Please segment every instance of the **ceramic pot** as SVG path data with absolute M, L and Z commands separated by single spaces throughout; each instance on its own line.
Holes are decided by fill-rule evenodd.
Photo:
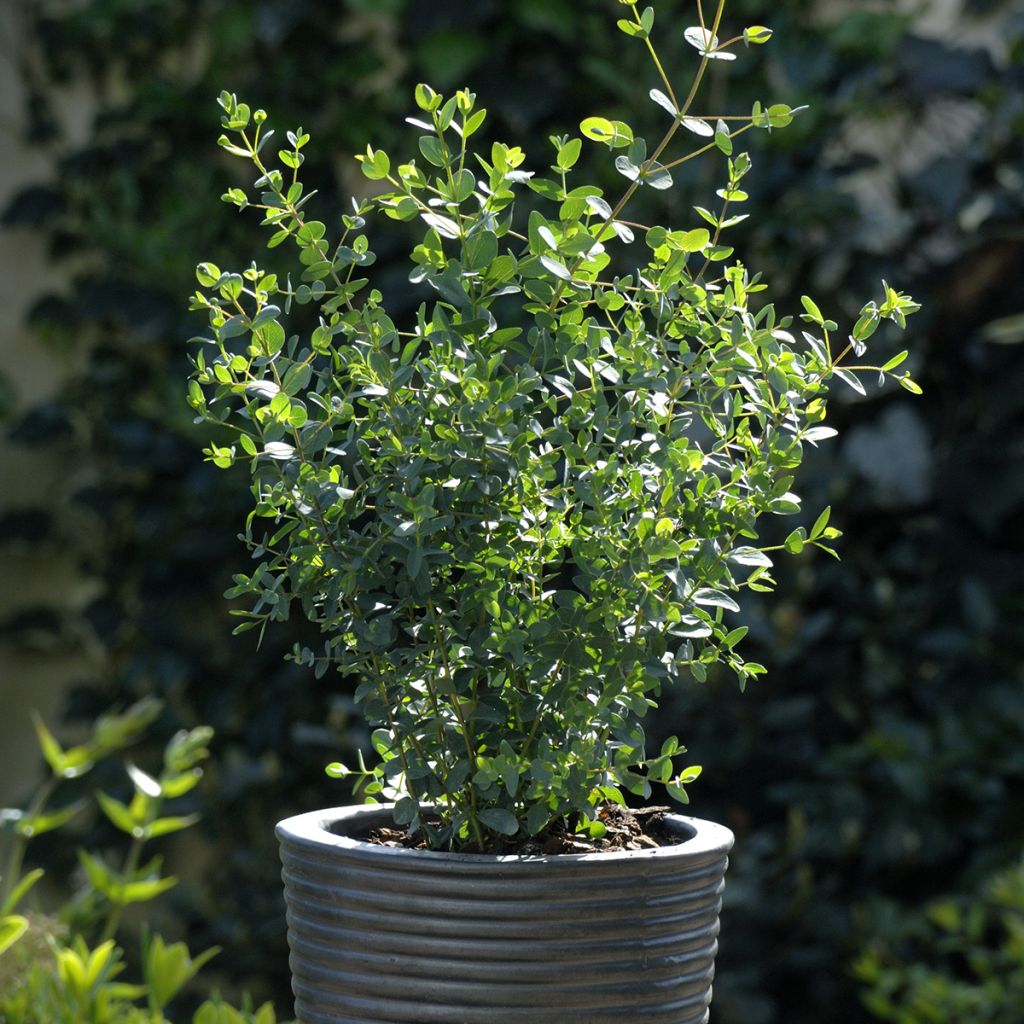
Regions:
M 361 805 L 311 812 L 279 823 L 291 966 L 298 1024 L 597 1024 L 698 1024 L 708 1020 L 724 877 L 734 836 L 722 825 L 678 815 L 667 816 L 668 826 L 686 840 L 678 844 L 634 851 L 543 856 L 508 856 L 419 851 L 374 845 L 361 839 L 373 827 L 391 823 L 390 807 Z

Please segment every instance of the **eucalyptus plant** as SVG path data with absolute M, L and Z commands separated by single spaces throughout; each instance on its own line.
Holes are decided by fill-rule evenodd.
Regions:
M 236 577 L 229 598 L 247 598 L 238 632 L 287 618 L 294 606 L 320 628 L 323 640 L 292 655 L 320 676 L 331 669 L 354 674 L 379 763 L 327 767 L 333 776 L 353 776 L 366 799 L 393 799 L 396 822 L 424 831 L 430 846 L 487 849 L 497 836 L 524 837 L 566 818 L 591 835 L 601 835 L 600 806 L 662 786 L 679 801 L 701 769 L 685 764 L 677 738 L 649 753 L 642 724 L 664 686 L 724 668 L 744 686 L 766 670 L 741 653 L 746 627 L 733 623 L 744 592 L 772 590 L 773 554 L 817 548 L 833 553 L 829 509 L 776 545 L 762 542 L 758 520 L 802 511 L 793 481 L 806 449 L 836 434 L 825 422 L 829 385 L 836 379 L 862 393 L 864 372 L 919 390 L 902 365 L 908 354 L 865 359 L 869 340 L 885 319 L 902 326 L 918 305 L 887 284 L 845 332 L 806 295 L 797 318 L 765 301 L 766 282 L 723 239 L 741 221 L 752 158 L 738 147 L 744 133 L 784 129 L 800 112 L 783 103 L 757 104 L 745 115 L 708 115 L 696 104 L 709 67 L 771 38 L 763 25 L 723 38 L 724 0 L 685 31 L 696 61 L 689 87 L 678 91 L 651 41 L 655 10 L 622 0 L 618 29 L 648 50 L 658 82 L 649 98 L 665 110 L 665 134 L 651 146 L 625 121 L 589 116 L 574 134 L 551 137 L 546 169 L 533 171 L 524 148 L 485 138 L 486 112 L 467 88 L 445 98 L 426 84 L 415 89 L 418 156 L 400 161 L 370 146 L 358 157 L 375 193 L 342 214 L 336 230 L 312 216 L 300 174 L 310 136 L 299 127 L 274 145 L 266 116 L 224 91 L 221 147 L 255 167 L 252 190 L 232 186 L 221 198 L 241 209 L 258 209 L 271 233 L 267 246 L 294 245 L 299 265 L 229 271 L 200 262 L 192 304 L 209 322 L 195 353 L 189 403 L 217 435 L 204 454 L 219 467 L 248 464 L 254 502 L 242 535 L 257 565 Z M 364 272 L 375 260 L 365 229 L 371 214 L 417 227 L 409 285 L 424 296 L 414 316 L 397 320 Z M 626 215 L 638 191 L 672 189 L 674 169 L 699 157 L 716 162 L 722 180 L 714 209 L 698 205 L 683 225 L 639 224 Z M 608 149 L 624 186 L 611 198 L 578 170 L 585 143 Z

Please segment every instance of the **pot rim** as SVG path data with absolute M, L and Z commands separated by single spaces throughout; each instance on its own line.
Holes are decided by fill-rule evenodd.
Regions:
M 733 847 L 734 835 L 730 829 L 713 821 L 672 813 L 664 815 L 671 827 L 689 837 L 677 844 L 635 850 L 597 851 L 569 854 L 478 854 L 390 847 L 372 843 L 333 831 L 336 826 L 369 827 L 371 822 L 361 820 L 380 817 L 394 807 L 392 803 L 339 806 L 307 812 L 284 819 L 274 828 L 278 839 L 306 845 L 325 846 L 388 858 L 396 861 L 413 859 L 427 861 L 485 865 L 524 863 L 535 865 L 590 862 L 608 864 L 637 859 L 725 854 Z

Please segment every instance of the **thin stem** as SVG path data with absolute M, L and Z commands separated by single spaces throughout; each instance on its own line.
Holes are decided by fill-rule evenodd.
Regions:
M 466 789 L 468 793 L 471 813 L 469 823 L 480 851 L 484 849 L 483 836 L 478 817 L 475 791 L 471 779 L 471 775 L 476 762 L 476 757 L 468 724 L 458 700 L 458 695 L 454 692 L 450 703 L 458 720 L 464 741 L 471 774 L 466 783 Z M 454 681 L 447 653 L 446 644 L 442 633 L 433 602 L 429 602 L 428 607 L 435 635 L 437 647 L 449 685 L 453 686 Z
M 132 875 L 137 871 L 143 845 L 145 840 L 137 834 L 133 839 L 124 863 L 121 874 L 126 885 Z M 113 901 L 106 924 L 100 939 L 101 944 L 115 936 L 125 905 L 124 900 Z M 149 815 L 150 821 L 157 816 L 157 809 L 153 809 Z
M 631 182 L 629 186 L 606 218 L 595 236 L 595 242 L 600 243 L 606 237 L 605 232 L 616 219 L 642 183 L 645 172 L 653 167 L 679 129 L 682 118 L 686 116 L 697 94 L 709 60 L 708 56 L 704 55 L 686 98 L 682 106 L 676 105 L 679 113 L 655 149 L 652 155 L 644 161 L 637 178 Z M 553 313 L 565 289 L 566 282 L 560 280 L 547 310 Z M 724 9 L 725 0 L 719 0 L 717 7 L 712 33 L 716 35 Z M 580 255 L 569 269 L 570 279 L 584 261 L 584 256 Z M 695 153 L 679 161 L 665 165 L 665 170 L 697 155 Z
M 284 208 L 297 226 L 300 232 L 304 226 L 305 221 L 295 204 L 289 201 L 284 193 L 279 189 L 275 188 L 271 182 L 269 173 L 256 151 L 255 141 L 251 144 L 244 130 L 240 134 L 242 139 L 251 151 L 251 159 L 258 169 L 267 179 L 268 184 L 274 192 L 275 196 L 284 204 Z M 321 239 L 316 242 L 316 249 L 322 259 L 326 260 L 329 245 L 325 240 Z M 332 264 L 330 274 L 339 290 L 344 286 Z M 351 310 L 352 304 L 349 298 L 345 303 Z M 287 229 L 289 234 L 298 234 Z
M 686 99 L 680 110 L 680 116 L 686 116 L 696 96 L 710 59 L 706 54 L 702 58 L 699 68 Z M 717 34 L 724 8 L 725 0 L 719 0 L 711 33 L 712 37 Z M 698 2 L 698 11 L 700 18 L 701 26 L 706 38 L 707 34 L 702 11 Z
M 722 231 L 722 224 L 726 217 L 726 213 L 729 206 L 729 200 L 725 199 L 717 219 L 717 223 L 708 249 L 709 255 L 706 256 L 703 265 L 693 279 L 696 284 L 703 276 L 710 265 L 711 261 L 710 251 L 717 247 Z M 731 181 L 729 186 L 732 187 Z
M 711 142 L 699 149 L 692 152 L 665 165 L 665 170 L 670 170 L 716 147 L 717 143 Z M 733 132 L 729 133 L 729 138 L 733 139 L 754 127 L 752 122 Z
M 28 837 L 15 827 L 14 834 L 8 853 L 7 861 L 3 871 L 2 884 L 0 891 L 0 908 L 6 903 L 19 879 L 24 856 L 28 841 Z M 23 817 L 30 819 L 41 814 L 60 779 L 52 776 L 39 785 Z
M 661 79 L 667 90 L 668 96 L 677 111 L 679 108 L 677 99 L 672 85 L 650 40 L 649 36 L 645 32 L 644 37 L 644 41 Z M 635 23 L 642 27 L 642 21 L 636 7 L 632 8 Z

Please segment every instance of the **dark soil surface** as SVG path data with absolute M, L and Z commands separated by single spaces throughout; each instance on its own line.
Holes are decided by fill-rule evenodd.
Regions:
M 601 809 L 599 817 L 607 832 L 600 839 L 574 833 L 562 822 L 557 822 L 537 835 L 524 838 L 500 838 L 482 851 L 472 848 L 463 848 L 458 852 L 517 855 L 549 855 L 638 850 L 676 844 L 685 841 L 686 837 L 669 829 L 664 820 L 669 807 L 624 808 L 610 803 Z M 379 845 L 424 850 L 429 848 L 421 830 L 410 837 L 401 827 L 383 826 L 372 830 L 365 837 L 366 841 Z

